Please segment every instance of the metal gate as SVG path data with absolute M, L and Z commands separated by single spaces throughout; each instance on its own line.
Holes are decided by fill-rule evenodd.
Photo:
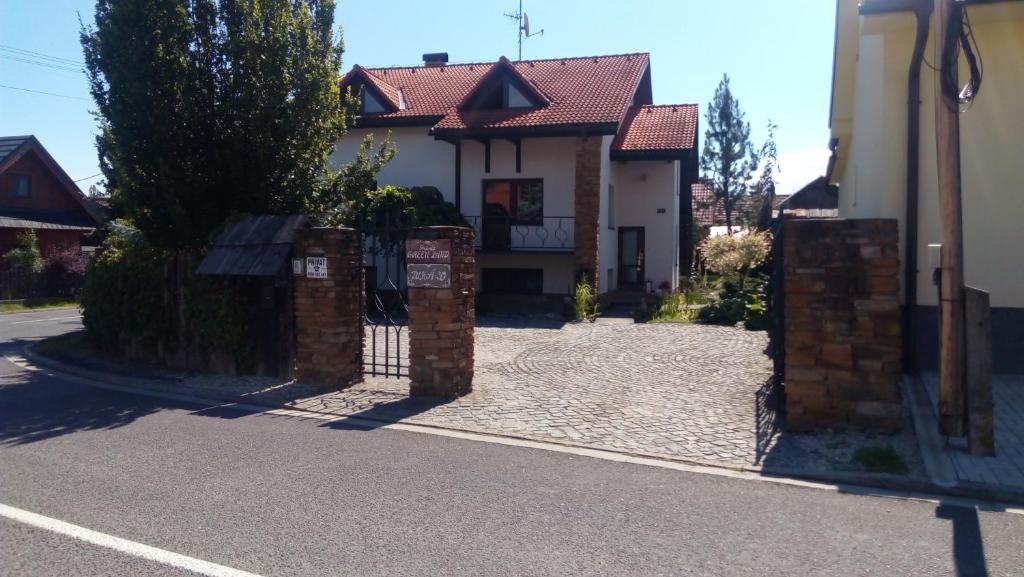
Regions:
M 773 379 L 780 392 L 784 391 L 781 386 L 784 381 L 785 353 L 784 285 L 785 275 L 784 248 L 784 239 L 783 234 L 785 217 L 783 209 L 779 213 L 772 226 L 771 274 L 767 289 L 768 295 L 769 327 L 769 352 L 773 362 Z
M 392 378 L 408 377 L 408 333 L 406 329 L 408 317 L 407 292 L 405 273 L 405 241 L 411 228 L 402 225 L 401 220 L 388 218 L 383 222 L 374 222 L 360 227 L 363 233 L 365 286 L 364 292 L 365 336 L 363 352 L 364 374 L 377 377 Z

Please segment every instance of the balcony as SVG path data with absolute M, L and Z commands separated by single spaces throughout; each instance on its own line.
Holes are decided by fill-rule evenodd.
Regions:
M 538 222 L 523 223 L 509 216 L 464 216 L 476 232 L 476 250 L 482 252 L 571 253 L 575 250 L 574 223 L 574 217 L 544 217 Z

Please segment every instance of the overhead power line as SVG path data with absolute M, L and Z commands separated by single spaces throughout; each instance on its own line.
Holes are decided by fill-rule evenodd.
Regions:
M 84 73 L 84 71 L 81 67 L 77 68 L 69 66 L 54 64 L 47 62 L 34 60 L 11 55 L 10 54 L 0 53 L 0 58 L 7 59 L 36 66 L 63 71 L 79 73 Z
M 89 180 L 102 175 L 102 173 L 96 173 L 98 174 L 91 175 L 87 177 L 82 178 L 72 181 L 76 183 L 88 180 Z
M 78 100 L 91 101 L 91 99 L 83 97 L 55 93 L 24 88 L 22 87 L 9 86 L 0 84 L 0 88 L 33 93 Z
M 51 55 L 35 51 L 19 48 L 12 46 L 0 44 L 0 50 L 18 54 L 29 57 L 42 59 L 62 64 L 78 66 L 85 66 L 82 61 L 61 57 Z

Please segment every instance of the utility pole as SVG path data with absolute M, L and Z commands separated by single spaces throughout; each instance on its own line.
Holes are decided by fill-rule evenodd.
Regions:
M 962 436 L 964 432 L 965 380 L 966 349 L 965 344 L 964 254 L 963 249 L 959 120 L 959 101 L 957 95 L 944 94 L 941 74 L 956 74 L 956 69 L 939 71 L 935 76 L 935 99 L 938 184 L 940 200 L 942 235 L 940 297 L 940 376 L 939 425 L 942 433 L 949 436 Z M 946 32 L 955 0 L 935 0 L 935 63 L 941 63 L 946 49 Z

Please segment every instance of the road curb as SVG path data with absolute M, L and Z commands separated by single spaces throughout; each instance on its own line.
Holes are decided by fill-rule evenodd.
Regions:
M 551 439 L 544 439 L 429 424 L 384 419 L 362 416 L 354 418 L 325 411 L 256 402 L 246 399 L 213 399 L 195 396 L 184 392 L 172 392 L 161 386 L 139 387 L 138 382 L 153 382 L 152 378 L 134 377 L 92 370 L 46 356 L 34 351 L 34 343 L 24 346 L 24 358 L 33 364 L 86 381 L 95 386 L 111 383 L 121 390 L 216 406 L 233 406 L 241 410 L 253 412 L 267 409 L 319 415 L 326 419 L 348 419 L 380 425 L 405 425 L 418 429 L 430 429 L 512 441 L 521 441 L 539 445 L 550 445 L 590 452 L 620 455 L 624 460 L 638 459 L 753 475 L 752 480 L 788 480 L 835 485 L 839 489 L 854 488 L 918 494 L 924 498 L 940 500 L 944 497 L 989 501 L 995 504 L 1024 505 L 1024 491 L 1006 490 L 983 485 L 961 483 L 951 486 L 945 486 L 926 479 L 910 479 L 887 475 L 832 472 L 819 472 L 770 467 L 735 466 L 721 463 L 681 458 L 671 458 L 660 455 L 595 448 Z M 163 381 L 164 385 L 183 380 L 170 378 Z

